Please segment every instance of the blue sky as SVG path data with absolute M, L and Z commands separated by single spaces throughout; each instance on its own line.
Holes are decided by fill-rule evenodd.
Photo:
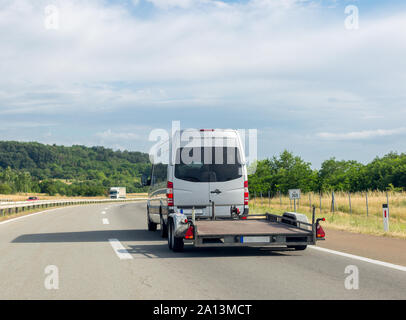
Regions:
M 406 5 L 404 1 L 332 1 L 260 0 L 229 1 L 195 0 L 71 1 L 21 1 L 0 0 L 0 139 L 63 144 L 102 145 L 116 149 L 148 151 L 153 143 L 148 140 L 149 131 L 158 128 L 170 128 L 172 120 L 180 120 L 182 127 L 258 129 L 258 153 L 260 158 L 271 157 L 287 148 L 318 167 L 322 161 L 334 156 L 340 159 L 353 159 L 366 162 L 391 151 L 405 152 L 406 147 L 406 85 Z M 344 8 L 353 4 L 359 9 L 359 29 L 346 30 Z M 52 3 L 59 13 L 59 29 L 45 29 L 45 8 Z

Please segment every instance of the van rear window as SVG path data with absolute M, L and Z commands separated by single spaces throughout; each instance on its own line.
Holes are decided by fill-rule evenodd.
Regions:
M 177 149 L 175 167 L 175 177 L 178 179 L 194 182 L 222 182 L 234 180 L 242 177 L 242 166 L 238 149 L 235 147 L 190 147 L 188 148 L 181 148 Z

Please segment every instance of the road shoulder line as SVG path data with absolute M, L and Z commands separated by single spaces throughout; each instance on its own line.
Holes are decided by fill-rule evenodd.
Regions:
M 394 264 L 377 260 L 372 259 L 364 257 L 346 253 L 329 249 L 321 247 L 311 246 L 309 246 L 309 248 L 320 251 L 345 257 L 354 259 L 386 267 L 406 272 L 406 267 L 404 266 Z

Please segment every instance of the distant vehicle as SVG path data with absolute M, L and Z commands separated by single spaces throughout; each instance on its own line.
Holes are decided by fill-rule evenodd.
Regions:
M 35 196 L 32 196 L 28 198 L 27 201 L 32 201 L 39 200 L 39 198 Z
M 126 197 L 126 187 L 111 187 L 109 193 L 110 198 L 113 199 L 125 199 Z

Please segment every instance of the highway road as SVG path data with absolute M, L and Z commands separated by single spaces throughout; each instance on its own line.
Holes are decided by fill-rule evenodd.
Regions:
M 145 202 L 134 203 L 89 205 L 60 208 L 0 224 L 0 299 L 406 299 L 406 272 L 367 262 L 316 250 L 311 248 L 300 252 L 250 248 L 199 248 L 186 247 L 183 253 L 175 253 L 168 250 L 166 240 L 161 238 L 159 232 L 150 232 L 146 230 Z M 359 272 L 359 289 L 347 290 L 344 284 L 346 278 L 345 267 L 355 265 Z

